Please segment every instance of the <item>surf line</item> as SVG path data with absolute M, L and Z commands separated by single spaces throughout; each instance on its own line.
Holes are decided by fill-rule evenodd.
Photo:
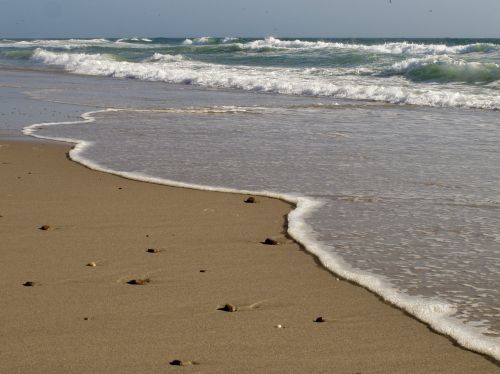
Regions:
M 458 320 L 451 317 L 456 311 L 452 305 L 439 300 L 408 295 L 398 290 L 385 278 L 354 268 L 343 260 L 341 256 L 336 254 L 333 246 L 322 243 L 317 240 L 315 230 L 305 221 L 324 203 L 319 200 L 305 196 L 279 193 L 268 191 L 254 191 L 187 183 L 155 177 L 140 173 L 113 170 L 98 163 L 82 156 L 83 151 L 93 146 L 94 142 L 74 138 L 52 137 L 36 134 L 37 130 L 53 126 L 86 124 L 96 122 L 96 115 L 101 113 L 116 112 L 198 113 L 238 113 L 237 109 L 256 109 L 254 108 L 232 107 L 194 107 L 190 108 L 136 109 L 109 108 L 83 113 L 80 120 L 72 121 L 37 123 L 24 127 L 22 133 L 26 135 L 41 139 L 52 140 L 74 144 L 68 155 L 70 159 L 90 169 L 107 173 L 134 180 L 175 187 L 239 194 L 248 194 L 279 199 L 292 205 L 293 209 L 288 215 L 287 234 L 308 252 L 317 258 L 324 267 L 335 275 L 353 282 L 382 297 L 386 302 L 407 312 L 419 320 L 425 323 L 435 331 L 451 338 L 464 348 L 489 356 L 500 363 L 500 338 L 485 336 Z

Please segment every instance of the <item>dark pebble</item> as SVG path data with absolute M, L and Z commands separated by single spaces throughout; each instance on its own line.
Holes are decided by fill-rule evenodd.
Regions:
M 235 306 L 230 304 L 226 304 L 222 307 L 217 309 L 219 310 L 227 312 L 235 312 L 239 309 Z
M 277 241 L 269 238 L 266 238 L 262 243 L 262 244 L 269 245 L 277 245 L 278 243 Z
M 205 271 L 207 270 L 201 270 L 198 272 L 203 273 L 207 272 Z
M 32 281 L 28 281 L 24 283 L 23 282 L 23 286 L 27 287 L 31 287 L 35 286 L 36 283 Z
M 243 202 L 248 203 L 255 203 L 256 201 L 254 197 L 249 197 Z
M 51 227 L 48 225 L 41 225 L 43 226 L 39 227 L 40 230 L 45 231 L 49 230 Z
M 127 284 L 134 285 L 145 285 L 150 282 L 150 279 L 133 279 L 129 281 L 128 280 Z
M 158 249 L 148 248 L 146 252 L 149 253 L 158 253 L 161 251 Z
M 327 321 L 322 317 L 317 317 L 314 321 L 314 322 L 318 323 L 322 323 Z

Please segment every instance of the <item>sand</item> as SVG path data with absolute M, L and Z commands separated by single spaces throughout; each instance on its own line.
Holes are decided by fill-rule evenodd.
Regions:
M 0 281 L 1 286 L 0 373 L 166 373 L 170 372 L 229 373 L 499 373 L 499 366 L 483 356 L 467 351 L 360 287 L 336 278 L 284 234 L 285 217 L 292 207 L 281 201 L 259 197 L 256 204 L 243 203 L 248 196 L 182 189 L 137 182 L 90 170 L 67 159 L 68 144 L 33 142 L 27 143 L 0 140 Z M 228 303 L 236 307 L 236 313 L 217 310 Z M 278 241 L 278 245 L 260 244 L 266 237 Z M 175 359 L 189 365 L 181 367 L 170 365 Z M 144 281 L 143 285 L 127 284 L 130 280 Z M 312 321 L 321 316 L 327 321 L 321 324 Z M 34 282 L 34 286 L 22 286 L 26 282 Z

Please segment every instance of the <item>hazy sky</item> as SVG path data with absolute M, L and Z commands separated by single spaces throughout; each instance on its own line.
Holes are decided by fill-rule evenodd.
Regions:
M 151 36 L 177 37 L 198 36 L 285 36 L 294 37 L 307 36 L 332 37 L 500 37 L 500 0 L 390 0 L 339 0 L 124 0 L 0 0 L 0 38 L 53 37 L 98 37 Z

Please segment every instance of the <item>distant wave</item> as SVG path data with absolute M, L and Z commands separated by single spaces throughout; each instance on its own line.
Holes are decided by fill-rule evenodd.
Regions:
M 286 50 L 294 51 L 321 50 L 346 50 L 381 54 L 400 55 L 453 55 L 475 53 L 484 53 L 500 51 L 500 45 L 492 43 L 475 43 L 463 45 L 457 45 L 435 44 L 415 43 L 406 41 L 398 42 L 389 42 L 377 44 L 352 43 L 329 41 L 310 41 L 297 39 L 295 40 L 284 40 L 273 37 L 245 42 L 238 38 L 228 37 L 220 39 L 209 37 L 202 37 L 191 39 L 185 39 L 181 44 L 186 45 L 200 46 L 209 45 L 231 45 L 241 50 L 265 51 Z
M 218 39 L 216 38 L 211 37 L 207 36 L 203 36 L 205 37 L 201 37 L 192 39 L 185 39 L 182 43 L 182 44 L 187 45 L 193 45 L 191 44 L 197 45 L 216 44 L 218 43 Z
M 450 46 L 443 44 L 425 44 L 406 42 L 391 42 L 371 45 L 366 44 L 347 43 L 324 41 L 281 40 L 273 37 L 269 37 L 262 40 L 257 40 L 239 45 L 243 48 L 253 49 L 270 48 L 295 49 L 344 49 L 366 51 L 375 53 L 427 55 L 432 54 L 461 54 L 477 52 L 500 51 L 500 45 L 489 43 L 476 43 L 464 45 Z
M 0 48 L 38 48 L 36 47 L 70 49 L 86 47 L 91 46 L 108 46 L 112 44 L 111 40 L 103 39 L 55 39 L 51 40 L 40 40 L 18 41 L 0 41 Z
M 132 38 L 123 38 L 116 40 L 117 43 L 128 42 L 144 42 L 148 43 L 152 42 L 152 40 L 147 38 L 140 38 L 134 37 Z
M 0 41 L 0 48 L 17 48 L 21 49 L 44 48 L 51 48 L 71 50 L 76 49 L 90 47 L 119 48 L 127 47 L 132 48 L 154 48 L 151 39 L 143 38 L 139 39 L 135 37 L 130 39 L 119 39 L 115 41 L 104 39 L 58 39 L 36 40 L 19 41 L 5 40 Z
M 137 63 L 114 60 L 110 55 L 54 52 L 36 48 L 31 59 L 49 65 L 59 65 L 71 72 L 82 74 L 138 79 L 143 80 L 196 85 L 219 88 L 232 88 L 252 91 L 300 95 L 328 96 L 338 98 L 379 101 L 389 103 L 452 107 L 464 107 L 500 110 L 500 96 L 477 93 L 469 93 L 462 90 L 447 89 L 443 87 L 421 86 L 410 86 L 395 82 L 384 81 L 376 77 L 330 76 L 325 74 L 311 75 L 307 70 L 296 68 L 276 68 L 245 66 L 229 66 L 186 60 L 180 62 L 177 57 L 175 63 L 168 61 L 162 63 L 147 61 Z M 157 60 L 162 57 L 156 54 Z

